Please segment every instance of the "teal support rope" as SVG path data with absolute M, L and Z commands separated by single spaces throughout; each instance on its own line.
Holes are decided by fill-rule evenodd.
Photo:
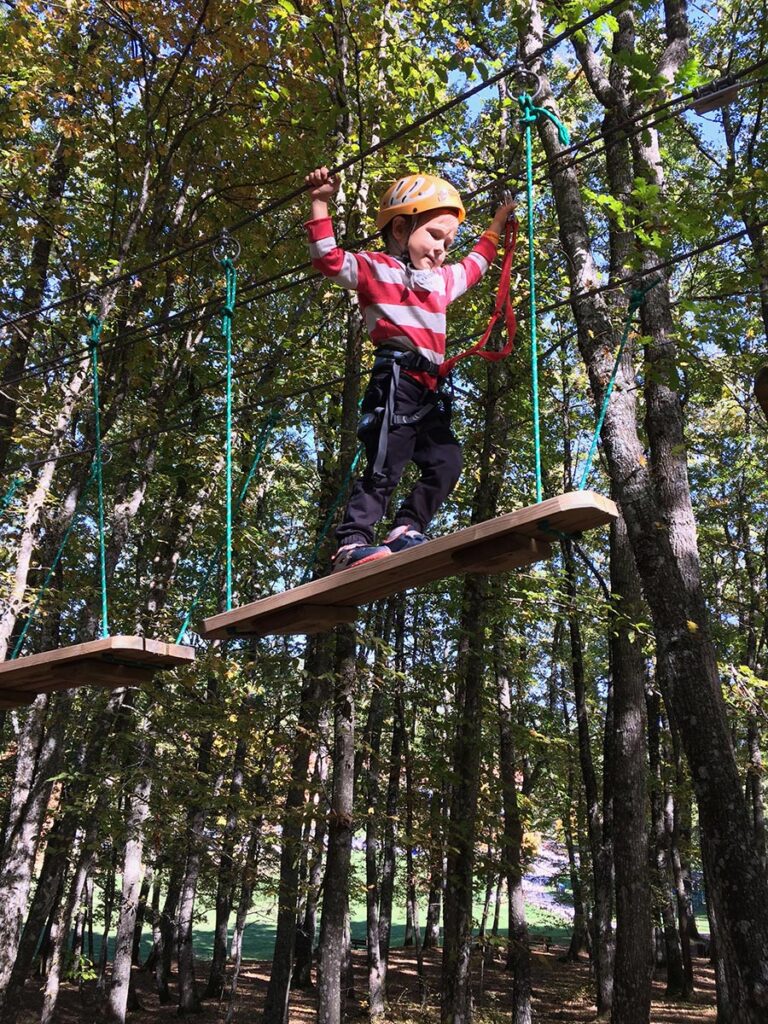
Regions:
M 324 523 L 317 541 L 311 553 L 308 563 L 300 580 L 300 584 L 306 583 L 309 579 L 320 549 L 327 535 L 336 512 L 347 489 L 352 476 L 353 475 L 365 448 L 361 445 L 357 450 Z
M 5 494 L 0 502 L 0 513 L 4 512 L 6 508 L 10 505 L 18 488 L 25 478 L 22 474 L 14 478 Z
M 270 434 L 280 415 L 277 411 L 273 410 L 258 439 L 255 454 L 248 472 L 241 488 L 233 510 L 233 516 L 236 516 L 246 496 L 264 452 Z M 227 540 L 226 532 L 225 536 L 220 539 L 210 559 L 203 579 L 199 585 L 187 612 L 175 642 L 178 644 L 182 643 L 189 629 L 193 614 L 198 605 L 212 574 L 214 568 L 218 563 L 221 551 Z
M 517 98 L 521 111 L 520 121 L 524 128 L 526 163 L 526 185 L 528 242 L 529 302 L 533 421 L 536 492 L 536 503 L 542 501 L 542 481 L 539 404 L 537 322 L 537 311 L 535 285 L 534 218 L 533 187 L 532 136 L 531 127 L 543 116 L 553 122 L 557 128 L 561 144 L 565 146 L 569 145 L 570 139 L 566 128 L 553 113 L 545 108 L 536 106 L 530 94 L 524 93 Z
M 237 284 L 237 273 L 233 262 L 228 256 L 221 260 L 221 266 L 225 269 L 226 287 L 226 298 L 222 313 L 221 329 L 226 345 L 226 432 L 225 455 L 226 469 L 225 474 L 226 484 L 226 611 L 232 610 L 232 544 L 233 522 L 232 481 L 232 325 L 234 314 Z
M 106 564 L 105 525 L 103 489 L 102 455 L 101 438 L 99 384 L 98 369 L 98 349 L 103 323 L 96 314 L 89 314 L 88 321 L 91 327 L 90 344 L 92 368 L 95 441 L 95 461 L 98 502 L 99 555 L 102 611 L 101 620 L 101 633 L 103 639 L 109 636 Z
M 94 460 L 90 474 L 81 494 L 69 525 L 65 532 L 61 542 L 28 615 L 26 622 L 17 640 L 9 660 L 14 660 L 18 657 L 29 629 L 35 617 L 38 607 L 63 554 L 70 536 L 84 504 L 89 490 L 97 474 L 97 464 Z
M 632 320 L 636 311 L 640 308 L 648 292 L 659 283 L 660 278 L 656 277 L 650 280 L 644 288 L 639 288 L 632 291 L 623 332 L 614 361 L 610 378 L 605 393 L 590 447 L 580 481 L 577 488 L 579 491 L 585 488 L 591 469 L 603 424 L 607 411 L 621 360 L 627 341 Z

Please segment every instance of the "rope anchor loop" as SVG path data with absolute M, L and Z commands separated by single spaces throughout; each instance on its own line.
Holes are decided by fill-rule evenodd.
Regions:
M 223 228 L 218 239 L 213 247 L 213 252 L 214 256 L 219 263 L 225 266 L 235 264 L 241 253 L 241 247 L 238 241 L 229 234 L 228 230 Z

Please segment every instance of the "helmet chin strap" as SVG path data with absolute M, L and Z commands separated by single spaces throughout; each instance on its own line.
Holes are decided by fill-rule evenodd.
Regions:
M 408 247 L 408 243 L 415 226 L 415 216 L 408 216 L 408 230 L 404 242 L 401 247 L 401 251 L 398 257 L 400 259 L 404 262 L 406 266 L 412 266 L 410 254 Z

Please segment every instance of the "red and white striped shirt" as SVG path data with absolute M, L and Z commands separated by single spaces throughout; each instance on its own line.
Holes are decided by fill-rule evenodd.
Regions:
M 330 217 L 306 222 L 312 265 L 339 286 L 357 291 L 362 316 L 374 346 L 386 345 L 395 349 L 412 351 L 439 365 L 445 360 L 446 336 L 446 310 L 448 305 L 477 283 L 486 272 L 496 255 L 496 245 L 486 236 L 482 236 L 468 256 L 459 262 L 430 270 L 416 270 L 384 252 L 349 253 L 337 246 Z M 429 388 L 436 388 L 436 382 L 429 374 L 412 374 Z

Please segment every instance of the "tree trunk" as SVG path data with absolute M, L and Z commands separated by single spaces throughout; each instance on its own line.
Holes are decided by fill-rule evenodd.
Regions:
M 423 949 L 435 948 L 439 945 L 440 935 L 440 923 L 443 883 L 443 868 L 444 854 L 442 834 L 443 802 L 443 789 L 433 789 L 430 798 L 430 867 L 427 914 L 423 942 Z
M 614 860 L 616 907 L 616 943 L 612 1024 L 649 1024 L 653 959 L 650 884 L 648 865 L 648 834 L 646 822 L 647 777 L 644 663 L 641 638 L 635 634 L 634 625 L 642 617 L 639 584 L 623 521 L 619 519 L 611 526 L 611 589 L 616 602 L 616 616 L 610 639 L 613 682 L 614 750 L 612 755 L 614 802 Z
M 471 966 L 473 883 L 476 820 L 480 762 L 484 662 L 483 631 L 488 588 L 487 577 L 469 576 L 465 582 L 461 615 L 456 728 L 452 764 L 455 781 L 452 787 L 447 843 L 448 852 L 447 883 L 445 895 L 441 1014 L 442 1024 L 468 1024 L 471 1020 Z
M 501 775 L 503 811 L 502 870 L 506 877 L 508 898 L 508 941 L 506 969 L 513 972 L 512 1011 L 512 1024 L 531 1024 L 531 964 L 528 929 L 525 914 L 522 849 L 524 834 L 524 828 L 518 802 L 515 759 L 514 724 L 509 676 L 500 636 L 496 636 L 494 646 L 494 666 L 496 679 L 499 738 L 499 771 Z
M 682 995 L 684 979 L 682 952 L 671 896 L 673 882 L 668 845 L 668 836 L 664 815 L 664 791 L 661 764 L 661 702 L 658 694 L 650 685 L 647 690 L 648 741 L 651 785 L 650 794 L 652 841 L 652 854 L 655 867 L 655 886 L 658 908 L 662 921 L 666 954 L 667 980 L 667 994 L 673 996 Z
M 246 739 L 241 736 L 236 743 L 229 795 L 229 806 L 221 840 L 221 850 L 215 900 L 215 920 L 213 952 L 208 981 L 203 997 L 219 998 L 223 993 L 226 982 L 226 969 L 228 926 L 232 903 L 234 882 L 233 857 L 238 821 L 237 801 L 242 790 L 244 779 L 244 767 L 248 744 Z M 247 712 L 247 703 L 243 710 Z
M 562 542 L 566 578 L 566 589 L 572 605 L 567 615 L 571 642 L 571 658 L 580 763 L 587 806 L 587 822 L 593 874 L 594 928 L 592 951 L 594 963 L 598 1016 L 610 1013 L 613 991 L 612 880 L 611 868 L 612 858 L 611 840 L 601 808 L 596 775 L 592 758 L 581 631 L 575 604 L 577 594 L 573 551 L 570 539 Z M 606 784 L 610 776 L 609 765 L 605 765 L 604 777 Z
M 302 817 L 310 756 L 321 709 L 324 677 L 329 667 L 327 643 L 316 641 L 311 644 L 308 656 L 292 756 L 290 783 L 283 812 L 277 926 L 272 966 L 263 1015 L 264 1024 L 284 1024 L 287 1016 L 294 957 Z
M 14 783 L 11 793 L 10 808 L 0 863 L 0 1009 L 3 1003 L 15 962 L 30 890 L 36 854 L 53 782 L 62 759 L 65 724 L 71 701 L 65 693 L 51 697 L 39 695 L 30 709 L 26 723 L 18 742 Z M 50 718 L 46 721 L 46 712 L 50 709 Z
M 122 886 L 115 942 L 115 952 L 106 1008 L 107 1018 L 117 1024 L 124 1024 L 131 985 L 131 976 L 133 941 L 141 882 L 142 858 L 144 838 L 143 827 L 149 813 L 149 799 L 152 781 L 146 767 L 151 759 L 147 742 L 143 740 L 137 778 L 130 798 L 126 826 L 127 834 L 122 871 Z
M 603 422 L 602 436 L 608 468 L 624 517 L 654 625 L 658 648 L 658 675 L 688 759 L 700 813 L 703 857 L 710 867 L 710 891 L 720 930 L 720 950 L 727 976 L 731 1018 L 734 1024 L 753 1024 L 764 1017 L 768 1002 L 768 887 L 750 829 L 721 694 L 719 674 L 700 580 L 698 551 L 687 476 L 686 451 L 667 286 L 660 285 L 647 296 L 641 314 L 643 335 L 652 339 L 646 348 L 646 423 L 651 458 L 646 457 L 635 426 L 633 393 L 615 394 Z M 567 256 L 580 347 L 597 404 L 602 400 L 617 339 L 601 297 L 587 294 L 599 276 L 591 251 L 590 233 L 573 164 L 556 158 L 561 147 L 555 127 L 544 118 L 537 124 L 548 158 L 563 248 Z M 655 130 L 651 129 L 633 139 L 636 174 L 656 183 L 662 167 Z M 543 24 L 536 1 L 530 0 L 530 21 L 521 45 L 524 59 L 542 43 Z M 683 4 L 672 2 L 665 7 L 670 45 L 685 15 Z M 537 101 L 557 111 L 544 69 L 537 59 L 531 68 L 542 75 L 543 90 Z M 648 251 L 644 265 L 651 265 L 656 257 Z
M 346 960 L 345 923 L 346 917 L 351 853 L 354 774 L 354 696 L 356 643 L 354 627 L 340 627 L 337 631 L 337 666 L 335 684 L 333 783 L 331 811 L 328 834 L 328 848 L 323 900 L 318 999 L 318 1024 L 341 1024 L 344 1004 Z

